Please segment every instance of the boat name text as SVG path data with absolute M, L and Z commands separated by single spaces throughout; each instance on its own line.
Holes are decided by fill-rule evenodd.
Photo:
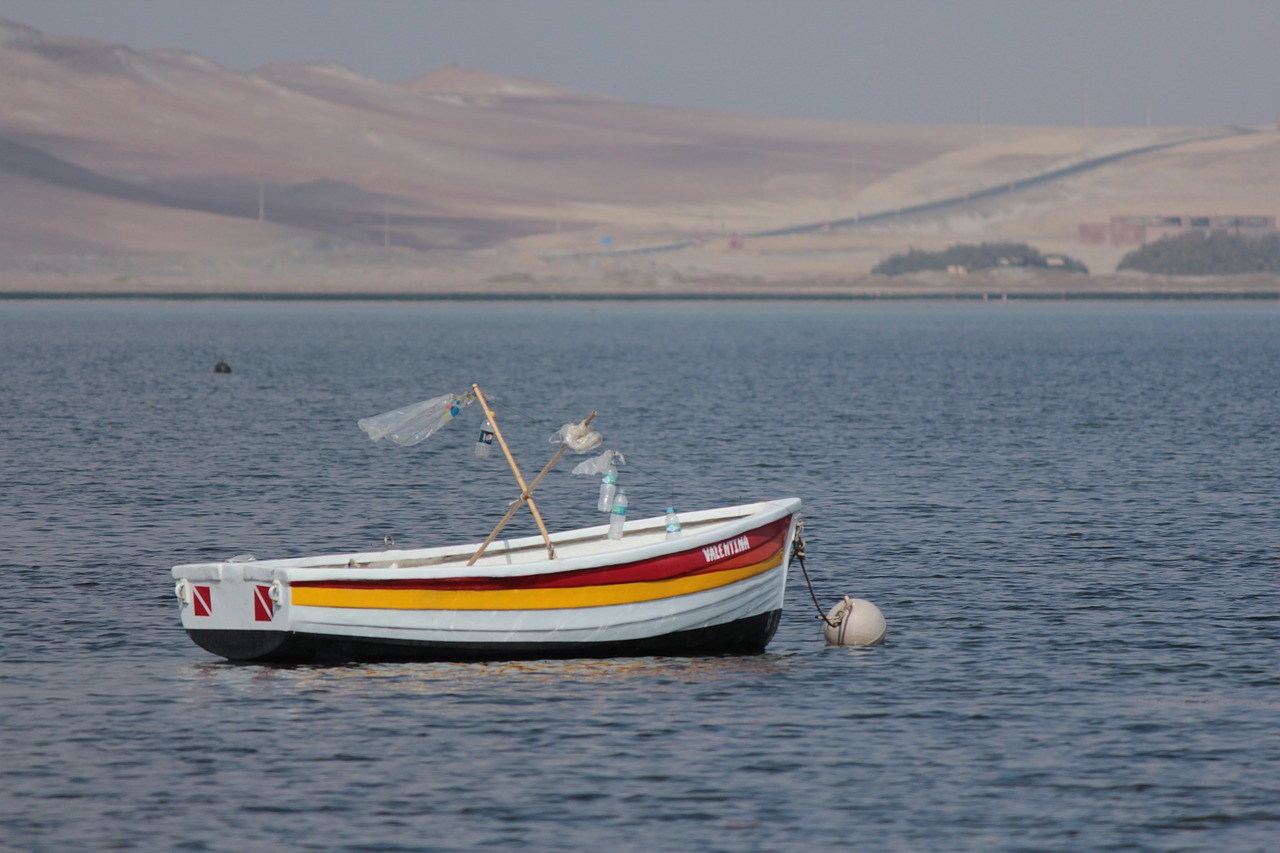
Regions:
M 709 546 L 702 549 L 705 559 L 710 562 L 727 558 L 748 551 L 750 546 L 748 536 L 744 535 L 739 537 Z

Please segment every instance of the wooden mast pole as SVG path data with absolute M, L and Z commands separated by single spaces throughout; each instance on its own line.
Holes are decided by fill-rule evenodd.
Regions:
M 490 424 L 507 460 L 522 491 L 522 498 L 528 505 L 547 547 L 549 560 L 555 558 L 554 548 L 550 540 L 549 534 L 540 513 L 520 470 L 502 434 L 496 419 L 486 399 L 477 384 L 473 384 L 472 388 L 481 403 Z
M 543 478 L 554 466 L 569 447 L 563 443 L 552 458 L 516 501 L 512 503 L 504 516 L 470 559 L 466 565 L 471 567 L 479 559 L 524 502 L 530 500 L 530 494 L 538 485 Z M 588 426 L 597 413 L 593 410 L 581 424 Z M 550 556 L 554 560 L 554 552 Z

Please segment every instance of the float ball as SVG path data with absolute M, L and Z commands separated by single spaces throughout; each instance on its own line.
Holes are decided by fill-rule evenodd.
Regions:
M 870 601 L 846 597 L 828 612 L 824 632 L 828 644 L 838 646 L 864 646 L 882 643 L 886 632 L 886 622 L 879 608 Z

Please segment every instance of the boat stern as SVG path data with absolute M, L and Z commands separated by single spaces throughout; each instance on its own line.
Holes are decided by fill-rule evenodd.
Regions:
M 288 585 L 263 565 L 250 562 L 221 562 L 179 565 L 173 568 L 174 593 L 179 605 L 182 626 L 197 645 L 214 654 L 233 660 L 253 660 L 270 659 L 282 646 L 287 636 Z

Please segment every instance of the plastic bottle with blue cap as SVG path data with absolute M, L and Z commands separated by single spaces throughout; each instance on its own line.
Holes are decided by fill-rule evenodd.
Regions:
M 665 528 L 666 534 L 666 539 L 672 539 L 681 535 L 682 528 L 680 520 L 673 507 L 668 506 L 666 510 Z
M 625 489 L 618 488 L 614 497 L 609 524 L 608 539 L 615 540 L 622 538 L 626 517 L 628 504 Z

